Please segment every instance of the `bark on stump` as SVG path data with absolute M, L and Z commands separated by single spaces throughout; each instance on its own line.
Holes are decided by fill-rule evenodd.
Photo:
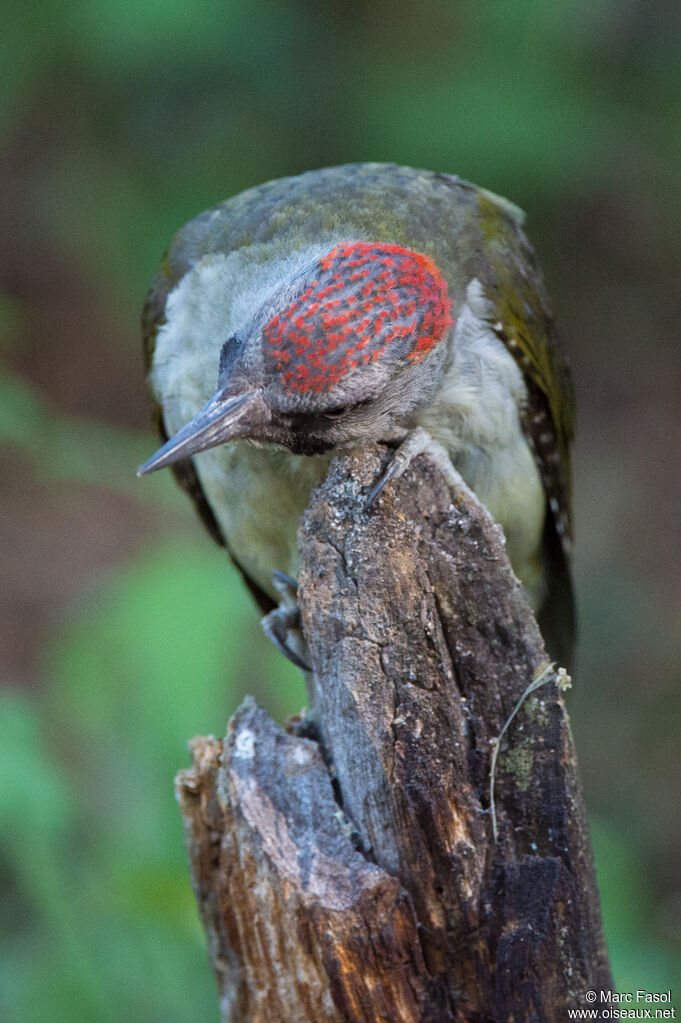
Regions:
M 452 493 L 438 470 L 421 457 L 366 515 L 362 505 L 387 459 L 378 447 L 335 459 L 325 483 L 314 495 L 300 528 L 300 606 L 313 668 L 310 684 L 311 718 L 287 733 L 248 698 L 230 722 L 225 742 L 201 738 L 193 742 L 194 766 L 178 775 L 177 789 L 185 825 L 192 877 L 220 990 L 225 1021 L 259 1023 L 563 1020 L 569 1008 L 581 1008 L 586 991 L 611 988 L 590 844 L 567 713 L 554 679 L 527 697 L 503 738 L 494 777 L 498 840 L 494 842 L 490 804 L 490 762 L 496 740 L 522 694 L 547 664 L 541 636 L 505 553 L 502 532 L 463 486 Z

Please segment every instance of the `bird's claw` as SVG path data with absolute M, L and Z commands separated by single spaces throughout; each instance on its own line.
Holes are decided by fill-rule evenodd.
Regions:
M 422 427 L 417 427 L 409 432 L 396 449 L 386 469 L 372 489 L 364 505 L 364 511 L 368 512 L 389 481 L 400 477 L 407 470 L 414 458 L 421 454 L 425 454 L 440 469 L 450 485 L 467 488 L 460 475 L 454 468 L 445 448 Z
M 397 471 L 399 467 L 396 457 L 396 452 L 383 474 L 379 479 L 370 492 L 365 502 L 363 509 L 365 513 L 369 511 L 389 481 L 397 475 L 401 475 Z
M 272 583 L 280 598 L 280 606 L 288 608 L 297 607 L 297 593 L 298 585 L 297 580 L 282 572 L 275 570 L 272 574 Z
M 280 652 L 292 663 L 302 671 L 309 672 L 311 668 L 304 658 L 306 646 L 301 629 L 300 610 L 297 600 L 297 584 L 295 580 L 281 572 L 273 572 L 273 584 L 282 599 L 278 606 L 260 621 L 265 634 Z

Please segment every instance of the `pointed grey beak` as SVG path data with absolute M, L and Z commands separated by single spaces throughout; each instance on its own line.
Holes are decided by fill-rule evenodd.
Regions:
M 222 390 L 216 394 L 193 418 L 172 437 L 147 461 L 137 471 L 137 476 L 143 476 L 174 463 L 179 460 L 216 446 L 231 439 L 244 435 L 249 426 L 255 421 L 254 412 L 261 408 L 260 392 L 256 391 L 236 396 L 226 396 Z M 251 416 L 247 416 L 247 411 L 251 411 Z

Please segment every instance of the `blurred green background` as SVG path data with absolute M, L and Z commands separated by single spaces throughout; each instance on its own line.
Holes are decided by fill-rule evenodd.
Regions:
M 680 761 L 681 574 L 673 561 L 681 548 L 679 446 L 681 6 L 622 0 L 417 0 L 324 3 L 317 0 L 44 0 L 43 4 L 9 1 L 2 25 L 0 282 L 2 534 L 0 761 L 0 1016 L 6 1023 L 218 1020 L 215 991 L 188 881 L 171 778 L 187 762 L 186 739 L 197 733 L 220 733 L 245 692 L 251 692 L 279 718 L 305 701 L 298 675 L 268 648 L 242 585 L 164 473 L 140 482 L 133 471 L 153 450 L 139 352 L 138 315 L 148 282 L 173 231 L 201 209 L 262 180 L 328 164 L 375 158 L 454 172 L 511 197 L 525 209 L 575 372 L 579 409 L 576 455 L 577 581 L 581 604 L 581 650 L 571 709 L 594 836 L 608 938 L 619 989 L 672 990 L 681 975 Z

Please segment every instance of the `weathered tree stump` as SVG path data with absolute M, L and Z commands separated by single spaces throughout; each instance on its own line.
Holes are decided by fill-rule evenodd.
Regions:
M 501 531 L 464 486 L 452 493 L 440 473 L 421 457 L 366 515 L 362 506 L 385 461 L 385 451 L 374 448 L 336 459 L 300 525 L 300 606 L 312 663 L 310 719 L 289 735 L 248 699 L 233 718 L 225 741 L 194 740 L 194 766 L 178 776 L 178 792 L 186 829 L 192 876 L 222 997 L 224 1019 L 237 1023 L 322 1023 L 326 1021 L 421 1021 L 558 1020 L 582 1005 L 586 991 L 611 988 L 592 858 L 567 712 L 547 662 L 537 624 L 507 561 Z M 495 771 L 496 842 L 490 804 L 490 762 L 497 738 L 522 695 L 543 670 L 549 682 L 528 696 L 504 736 Z

